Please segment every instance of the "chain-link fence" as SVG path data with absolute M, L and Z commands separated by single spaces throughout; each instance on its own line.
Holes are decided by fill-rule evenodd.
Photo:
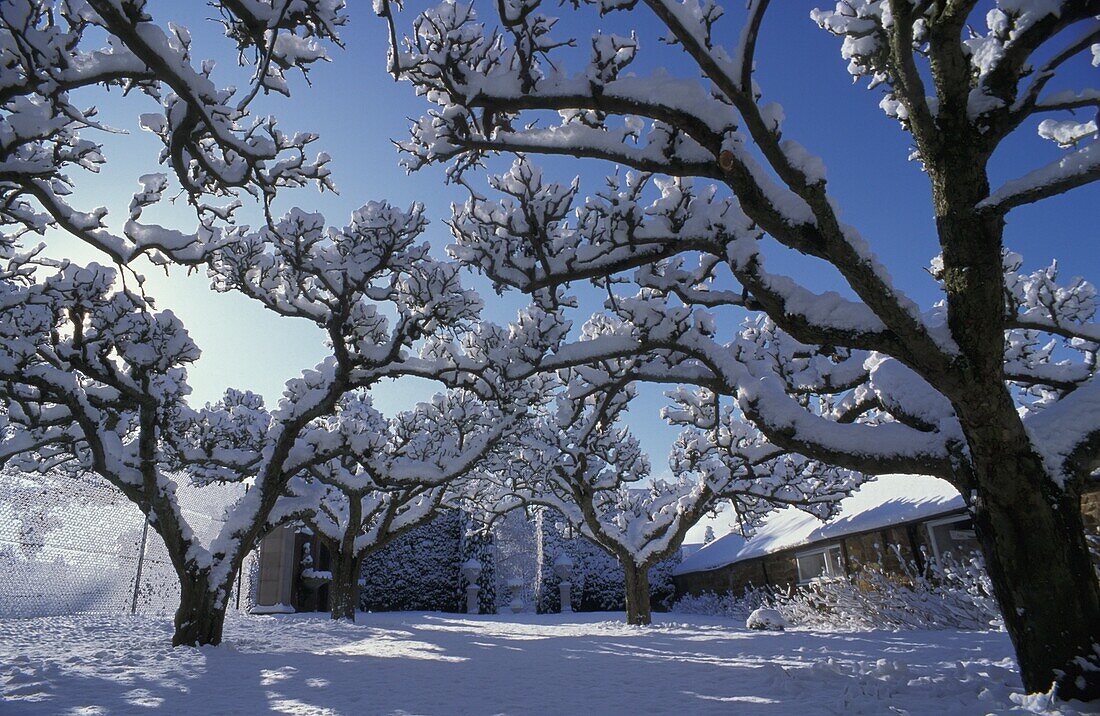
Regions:
M 178 604 L 179 586 L 163 542 L 153 529 L 148 529 L 143 514 L 113 486 L 96 475 L 29 474 L 0 471 L 0 618 L 32 617 L 89 612 L 173 612 Z M 226 507 L 237 501 L 243 488 L 237 485 L 215 485 L 199 488 L 181 483 L 176 495 L 182 511 L 198 538 L 208 544 L 223 524 Z M 251 556 L 241 571 L 246 576 L 254 574 Z M 230 607 L 245 607 L 247 600 L 233 596 Z M 247 595 L 252 585 L 245 584 L 242 591 Z

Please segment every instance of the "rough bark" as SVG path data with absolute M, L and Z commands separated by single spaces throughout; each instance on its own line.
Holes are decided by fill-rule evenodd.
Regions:
M 1100 672 L 1083 670 L 1077 658 L 1092 654 L 1092 645 L 1100 642 L 1100 589 L 1093 571 L 1081 521 L 1079 493 L 1073 488 L 1060 489 L 1032 445 L 1004 379 L 1004 280 L 1001 260 L 1004 221 L 1000 216 L 984 216 L 973 208 L 989 191 L 985 155 L 958 143 L 949 156 L 939 158 L 930 172 L 944 262 L 949 326 L 961 352 L 949 375 L 941 376 L 940 387 L 953 403 L 967 440 L 973 473 L 956 484 L 965 495 L 973 491 L 977 532 L 1007 630 L 1015 646 L 1023 684 L 1028 692 L 1048 692 L 1055 683 L 1061 698 L 1100 699 Z
M 222 638 L 228 590 L 214 591 L 211 587 L 208 575 L 202 574 L 180 578 L 181 592 L 180 605 L 175 613 L 174 623 L 173 646 L 191 646 L 218 645 Z
M 1089 556 L 1080 513 L 1080 500 L 1078 494 L 1055 494 L 1052 483 L 1034 456 L 1016 446 L 1002 445 L 978 465 L 979 498 L 975 512 L 975 522 L 990 577 L 1015 649 L 1023 683 L 1028 692 L 1047 692 L 1054 682 L 1060 699 L 1100 700 L 1100 672 L 1085 670 L 1077 659 L 1093 654 L 1093 644 L 1100 644 L 1100 591 Z
M 361 558 L 358 558 L 349 551 L 333 551 L 331 559 L 331 571 L 332 577 L 329 589 L 330 614 L 332 619 L 337 620 L 343 619 L 354 622 L 359 602 L 359 585 Z
M 627 623 L 633 625 L 647 625 L 651 623 L 650 588 L 648 567 L 640 567 L 631 560 L 624 560 L 623 564 L 625 575 L 625 596 L 627 616 Z

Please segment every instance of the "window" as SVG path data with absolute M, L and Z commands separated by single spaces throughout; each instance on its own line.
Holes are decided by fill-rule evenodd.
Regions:
M 936 561 L 942 564 L 942 558 L 949 554 L 955 559 L 967 559 L 971 553 L 980 550 L 970 517 L 956 516 L 938 520 L 930 521 L 926 525 Z
M 795 556 L 800 584 L 807 583 L 815 579 L 837 577 L 843 576 L 845 572 L 843 566 L 841 550 L 839 545 L 832 545 L 800 553 Z

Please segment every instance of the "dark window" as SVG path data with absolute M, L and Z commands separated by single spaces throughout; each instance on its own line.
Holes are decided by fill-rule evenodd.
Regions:
M 842 559 L 840 545 L 831 545 L 829 546 L 800 553 L 795 556 L 798 571 L 799 583 L 806 583 L 815 579 L 839 577 L 845 575 Z
M 942 560 L 948 555 L 957 560 L 967 560 L 973 552 L 978 551 L 980 547 L 977 541 L 972 522 L 969 517 L 958 516 L 928 522 L 926 525 L 936 560 L 942 564 Z

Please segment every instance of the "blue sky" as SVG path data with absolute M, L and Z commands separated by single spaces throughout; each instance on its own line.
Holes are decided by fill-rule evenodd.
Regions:
M 852 82 L 840 53 L 840 41 L 817 28 L 808 16 L 815 3 L 774 2 L 758 45 L 757 78 L 768 100 L 782 103 L 786 114 L 784 132 L 825 159 L 832 192 L 841 205 L 843 219 L 858 228 L 893 274 L 895 283 L 926 307 L 938 298 L 937 288 L 924 269 L 937 250 L 928 184 L 918 164 L 908 161 L 909 137 L 877 108 L 882 93 Z M 331 49 L 332 62 L 311 72 L 312 88 L 295 80 L 293 98 L 266 98 L 257 109 L 277 115 L 286 130 L 310 130 L 322 135 L 317 147 L 330 153 L 339 195 L 319 195 L 313 190 L 289 191 L 281 200 L 282 209 L 294 205 L 324 212 L 330 224 L 342 226 L 351 210 L 372 199 L 385 199 L 400 205 L 423 201 L 433 222 L 425 235 L 441 257 L 451 237 L 441 220 L 450 215 L 450 202 L 465 200 L 464 189 L 443 185 L 441 169 L 429 168 L 408 177 L 399 166 L 391 140 L 407 137 L 407 118 L 421 115 L 426 106 L 406 83 L 396 83 L 385 71 L 386 33 L 366 2 L 350 2 L 351 23 L 342 31 L 346 49 Z M 149 288 L 159 305 L 179 313 L 204 354 L 190 372 L 196 403 L 214 399 L 228 386 L 250 389 L 276 400 L 285 381 L 324 356 L 320 333 L 307 324 L 275 317 L 242 297 L 209 292 L 205 276 L 174 269 L 169 277 L 148 265 Z M 1067 274 L 1098 279 L 1097 222 L 1100 186 L 1095 184 L 1039 206 L 1025 207 L 1009 215 L 1007 246 L 1022 253 L 1031 268 L 1058 258 Z M 94 98 L 106 122 L 131 134 L 101 138 L 110 164 L 99 176 L 77 176 L 76 206 L 106 205 L 119 227 L 139 175 L 157 170 L 157 141 L 137 129 L 138 113 L 157 110 L 148 99 L 115 94 Z M 577 37 L 582 49 L 595 25 L 622 35 L 636 28 L 643 45 L 634 70 L 642 75 L 661 65 L 682 76 L 695 76 L 676 49 L 657 44 L 657 25 L 645 7 L 601 21 L 592 13 L 546 3 L 547 12 L 565 17 L 555 35 Z M 157 21 L 174 20 L 190 27 L 195 37 L 194 56 L 218 59 L 215 80 L 221 84 L 244 83 L 205 3 L 151 2 Z M 996 155 L 992 164 L 994 185 L 1058 157 L 1061 150 L 1035 136 L 1036 118 Z M 647 390 L 632 408 L 630 422 L 650 450 L 657 474 L 664 469 L 665 455 L 675 433 L 656 416 L 664 401 L 659 391 Z M 777 250 L 768 266 L 797 275 L 815 289 L 844 289 L 837 277 L 819 265 Z M 374 392 L 378 406 L 389 412 L 432 394 L 434 386 L 404 382 L 380 386 Z M 611 165 L 556 159 L 545 164 L 555 178 L 581 174 L 587 190 L 596 189 Z M 525 301 L 519 295 L 493 296 L 481 280 L 471 279 L 486 294 L 488 318 L 506 322 Z M 1070 65 L 1052 87 L 1097 87 L 1100 73 L 1083 60 Z M 96 260 L 94 252 L 56 233 L 49 237 L 50 253 L 81 261 Z M 153 216 L 162 223 L 188 228 L 194 223 L 185 207 L 166 207 Z M 734 43 L 743 2 L 729 2 L 724 41 Z M 425 4 L 409 2 L 402 20 L 406 29 Z M 492 12 L 495 3 L 477 2 L 480 12 Z

